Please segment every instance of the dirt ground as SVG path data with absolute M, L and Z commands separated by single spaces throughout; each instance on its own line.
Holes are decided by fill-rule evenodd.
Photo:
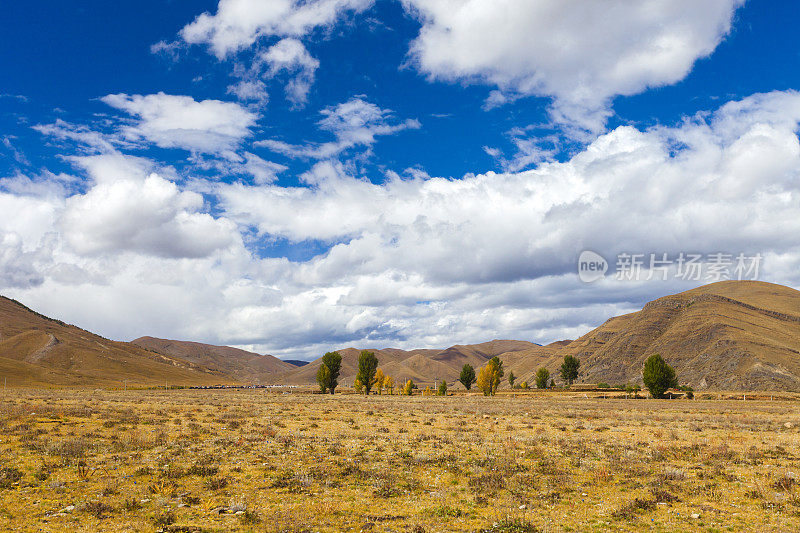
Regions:
M 800 526 L 800 401 L 786 399 L 726 400 L 662 400 L 589 398 L 585 395 L 527 393 L 486 398 L 478 396 L 424 397 L 288 394 L 260 390 L 162 391 L 8 390 L 0 403 L 0 529 L 23 531 L 322 531 L 385 532 L 484 531 L 488 532 L 573 531 L 796 531 Z

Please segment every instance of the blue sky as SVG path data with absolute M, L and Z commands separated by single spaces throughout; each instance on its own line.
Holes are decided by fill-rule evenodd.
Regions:
M 757 253 L 765 256 L 760 279 L 796 285 L 798 190 L 797 132 L 800 50 L 795 39 L 800 13 L 795 2 L 659 1 L 635 8 L 620 0 L 601 5 L 540 0 L 358 0 L 173 2 L 45 2 L 6 6 L 1 24 L 0 66 L 0 291 L 50 314 L 121 340 L 145 334 L 237 345 L 285 356 L 311 358 L 328 348 L 346 345 L 429 347 L 501 337 L 546 342 L 579 335 L 611 316 L 634 309 L 648 300 L 709 280 L 579 281 L 574 269 L 581 250 L 592 249 L 613 262 L 617 253 Z
M 3 132 L 19 137 L 28 159 L 53 166 L 53 150 L 41 150 L 41 137 L 30 130 L 30 123 L 47 123 L 59 118 L 84 122 L 96 114 L 107 114 L 110 110 L 97 99 L 109 93 L 149 94 L 153 93 L 188 94 L 197 99 L 229 99 L 230 61 L 220 63 L 199 47 L 185 52 L 177 62 L 151 52 L 152 43 L 172 39 L 183 26 L 200 12 L 215 12 L 216 2 L 170 2 L 85 2 L 78 10 L 61 2 L 45 2 L 40 10 L 21 4 L 10 6 L 1 24 L 8 46 L 3 47 L 0 66 L 7 73 L 4 94 L 26 96 L 28 102 L 4 98 Z M 309 39 L 308 48 L 321 62 L 306 105 L 294 110 L 280 99 L 280 79 L 271 84 L 279 90 L 261 122 L 264 133 L 295 142 L 319 137 L 314 126 L 320 109 L 360 95 L 402 117 L 414 117 L 425 121 L 425 127 L 411 134 L 385 138 L 377 146 L 366 177 L 380 180 L 382 170 L 418 167 L 435 176 L 460 177 L 467 173 L 502 169 L 500 163 L 483 151 L 484 146 L 499 147 L 511 156 L 515 150 L 507 134 L 512 129 L 546 121 L 547 98 L 530 97 L 486 112 L 481 106 L 492 86 L 455 83 L 431 83 L 406 64 L 409 44 L 419 32 L 419 23 L 407 16 L 399 2 L 382 1 L 373 8 Z M 793 30 L 800 21 L 800 10 L 790 2 L 750 2 L 736 12 L 734 28 L 709 58 L 699 59 L 687 77 L 675 84 L 616 99 L 609 127 L 621 124 L 651 125 L 655 123 L 673 124 L 688 115 L 714 108 L 721 102 L 771 90 L 796 88 L 800 80 L 800 57 Z M 169 162 L 180 162 L 185 153 L 161 154 Z M 303 171 L 303 163 L 291 166 L 295 174 Z

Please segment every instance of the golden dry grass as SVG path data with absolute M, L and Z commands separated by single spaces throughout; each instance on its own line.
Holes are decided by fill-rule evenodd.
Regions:
M 32 531 L 389 531 L 794 531 L 800 519 L 800 479 L 798 473 L 800 413 L 795 400 L 723 401 L 666 401 L 587 398 L 555 393 L 533 393 L 487 398 L 475 396 L 422 397 L 286 394 L 261 391 L 64 391 L 20 390 L 7 392 L 0 406 L 0 529 Z

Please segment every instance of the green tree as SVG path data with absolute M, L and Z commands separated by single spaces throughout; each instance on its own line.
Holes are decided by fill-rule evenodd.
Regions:
M 580 361 L 575 357 L 569 354 L 564 357 L 563 363 L 560 368 L 560 372 L 562 380 L 567 383 L 568 386 L 571 386 L 573 382 L 578 376 L 578 370 L 580 366 Z
M 474 368 L 468 364 L 464 364 L 462 368 L 459 380 L 464 386 L 467 391 L 471 390 L 471 386 L 476 382 L 476 376 Z
M 624 387 L 626 394 L 626 396 L 634 395 L 634 398 L 638 398 L 638 392 L 642 389 L 637 385 L 632 384 L 628 384 Z
M 536 387 L 539 389 L 544 389 L 548 387 L 548 383 L 550 379 L 550 371 L 546 368 L 542 367 L 537 370 L 535 377 Z
M 328 388 L 330 380 L 330 373 L 329 369 L 325 364 L 321 364 L 318 370 L 316 377 L 318 383 L 322 394 L 326 394 Z
M 338 379 L 340 372 L 342 357 L 338 352 L 327 352 L 322 359 L 322 365 L 328 368 L 329 374 L 326 386 L 326 389 L 330 391 L 330 394 L 334 394 L 338 384 Z M 318 378 L 319 380 L 319 373 Z
M 501 379 L 504 375 L 503 364 L 499 357 L 495 356 L 489 362 L 493 369 L 492 378 L 492 390 L 491 394 L 494 395 L 498 389 Z
M 441 380 L 443 381 L 439 384 L 437 391 L 437 395 L 440 396 L 446 396 L 447 394 L 447 385 L 445 380 Z
M 511 389 L 515 388 L 514 387 L 514 384 L 516 380 L 516 376 L 514 375 L 513 371 L 510 371 L 507 379 L 508 379 L 509 384 Z
M 359 357 L 357 378 L 363 386 L 366 394 L 369 395 L 373 385 L 376 372 L 378 365 L 378 360 L 372 351 L 362 350 L 362 351 Z
M 677 377 L 674 369 L 665 362 L 660 354 L 653 354 L 645 362 L 642 373 L 644 384 L 653 398 L 662 398 L 667 390 L 678 385 Z

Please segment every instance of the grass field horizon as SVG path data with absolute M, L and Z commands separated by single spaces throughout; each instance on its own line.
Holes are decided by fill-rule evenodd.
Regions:
M 799 398 L 792 394 L 757 399 L 671 400 L 604 398 L 589 393 L 500 393 L 493 398 L 474 395 L 425 396 L 283 393 L 260 390 L 194 390 L 140 391 L 7 389 L 0 407 L 2 474 L 0 481 L 0 528 L 51 531 L 366 531 L 726 531 L 784 531 L 792 529 L 800 516 L 797 471 L 800 436 Z

